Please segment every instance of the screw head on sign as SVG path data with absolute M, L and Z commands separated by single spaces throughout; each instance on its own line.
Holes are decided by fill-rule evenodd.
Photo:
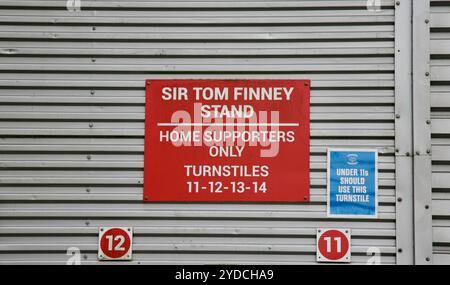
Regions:
M 425 19 L 425 23 L 429 24 L 427 23 L 429 23 L 429 19 Z
M 400 5 L 400 1 L 396 1 L 396 5 L 399 6 Z
M 402 202 L 402 198 L 400 196 L 397 200 L 398 202 Z
M 100 231 L 104 231 L 104 229 L 102 228 L 100 228 Z

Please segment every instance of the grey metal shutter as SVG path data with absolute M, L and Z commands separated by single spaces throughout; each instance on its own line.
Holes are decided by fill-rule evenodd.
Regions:
M 396 262 L 395 163 L 394 146 L 394 0 L 382 0 L 382 12 L 367 11 L 365 0 L 339 1 L 233 1 L 81 1 L 81 12 L 66 11 L 66 1 L 10 1 L 0 0 L 0 263 L 66 263 L 66 249 L 77 246 L 84 257 L 83 263 L 97 263 L 97 234 L 99 226 L 135 226 L 134 263 L 263 263 L 315 263 L 315 231 L 317 227 L 352 228 L 353 264 L 365 263 L 372 257 L 366 253 L 381 251 L 381 263 L 392 264 Z M 311 79 L 311 204 L 240 204 L 142 203 L 144 111 L 144 80 L 153 78 L 262 78 Z M 375 220 L 335 220 L 326 218 L 326 147 L 376 147 L 380 152 L 379 167 L 379 218 Z M 435 138 L 435 159 L 447 159 L 446 139 Z M 445 165 L 436 165 L 435 188 L 450 175 L 441 172 L 450 169 Z M 434 132 L 448 130 L 448 125 L 436 123 L 446 115 L 436 111 Z M 435 86 L 435 104 L 442 105 L 437 98 L 449 103 L 441 94 L 449 87 Z M 438 74 L 444 76 L 445 66 L 436 66 L 433 74 L 438 83 Z M 446 193 L 435 192 L 437 207 Z M 447 220 L 435 219 L 436 226 L 449 224 Z M 442 206 L 436 217 L 449 213 Z M 435 64 L 448 65 L 445 60 L 436 60 Z M 445 41 L 449 34 L 436 33 Z
M 431 104 L 432 126 L 432 194 L 433 203 L 432 207 L 433 215 L 433 258 L 434 264 L 450 264 L 450 194 L 449 190 L 450 170 L 450 57 L 450 2 L 446 1 L 431 1 L 431 81 Z

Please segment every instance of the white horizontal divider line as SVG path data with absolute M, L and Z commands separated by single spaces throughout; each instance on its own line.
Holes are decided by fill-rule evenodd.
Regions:
M 170 126 L 196 126 L 200 127 L 205 126 L 269 126 L 278 127 L 276 126 L 283 127 L 298 127 L 300 123 L 159 123 L 156 125 L 161 127 Z

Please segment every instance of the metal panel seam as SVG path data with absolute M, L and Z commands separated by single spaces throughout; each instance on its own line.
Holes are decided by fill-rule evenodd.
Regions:
M 429 26 L 430 18 L 430 1 L 413 1 L 413 115 L 414 165 L 414 220 L 415 264 L 432 264 L 432 216 L 431 205 L 432 201 L 431 188 L 431 138 L 430 99 L 430 58 L 429 54 L 430 50 L 430 30 Z
M 414 226 L 413 217 L 413 186 L 412 143 L 413 139 L 412 126 L 412 80 L 411 76 L 412 68 L 411 64 L 412 56 L 412 29 L 411 25 L 412 9 L 412 0 L 396 1 L 395 24 L 395 116 L 396 117 L 395 124 L 396 180 L 396 235 L 397 257 L 397 264 L 414 264 L 414 249 L 413 230 Z

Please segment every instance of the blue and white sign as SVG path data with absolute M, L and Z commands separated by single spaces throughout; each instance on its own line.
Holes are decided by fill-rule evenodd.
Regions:
M 350 218 L 376 218 L 378 211 L 378 170 L 377 165 L 378 155 L 377 150 L 343 149 L 328 149 L 327 187 L 328 197 L 327 214 L 329 217 Z

